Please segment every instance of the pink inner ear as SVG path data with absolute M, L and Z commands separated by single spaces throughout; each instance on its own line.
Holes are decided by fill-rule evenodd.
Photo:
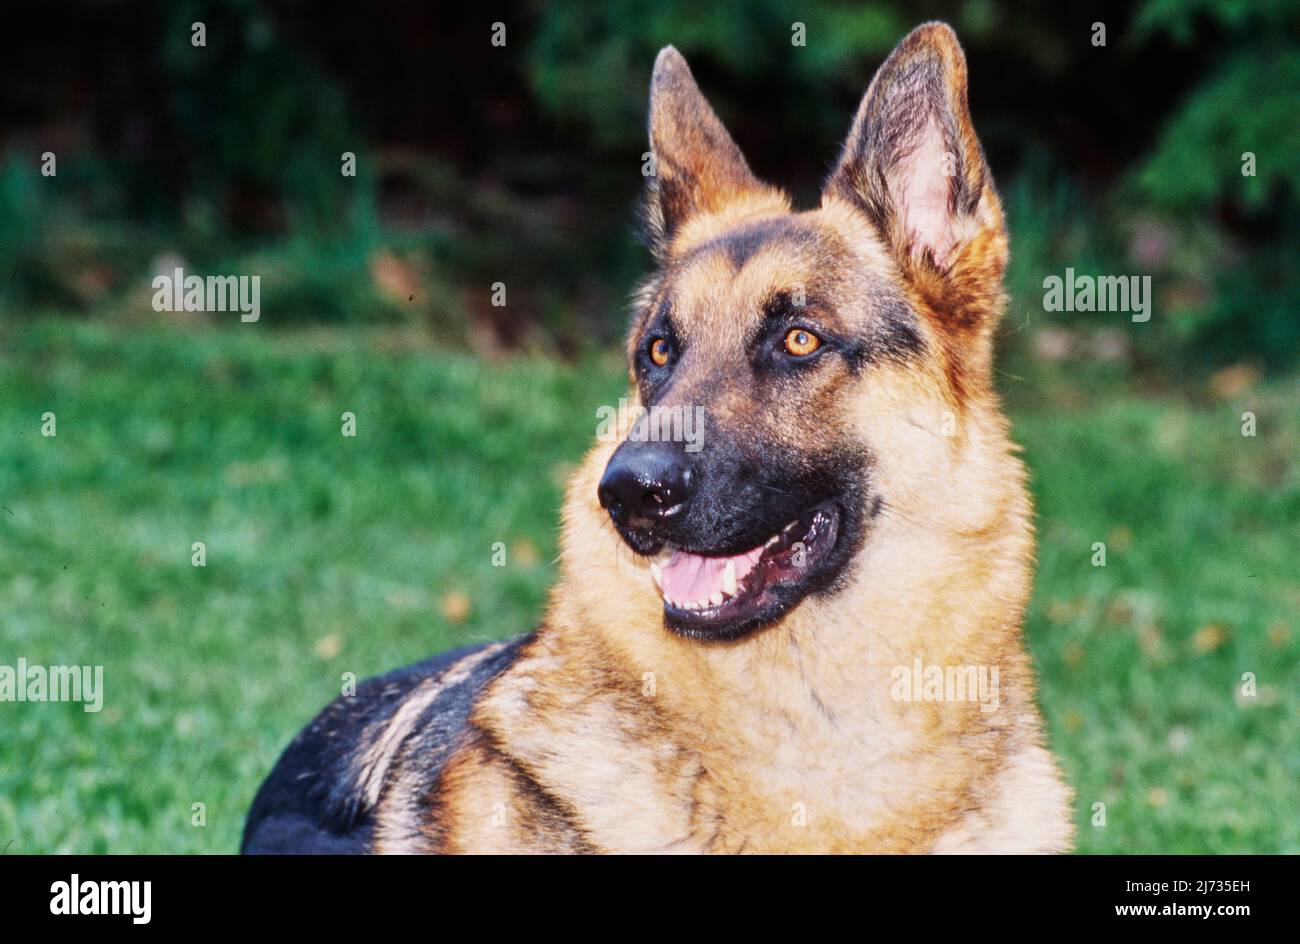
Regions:
M 954 256 L 958 240 L 949 206 L 953 175 L 957 172 L 956 156 L 946 151 L 942 133 L 934 118 L 930 116 L 914 150 L 890 175 L 890 188 L 912 255 L 921 256 L 927 249 L 940 269 L 946 269 Z

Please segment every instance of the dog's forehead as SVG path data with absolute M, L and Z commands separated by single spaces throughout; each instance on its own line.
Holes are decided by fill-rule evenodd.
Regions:
M 675 326 L 687 340 L 711 338 L 723 341 L 746 334 L 764 318 L 767 303 L 780 296 L 796 308 L 807 305 L 817 318 L 848 334 L 867 328 L 876 310 L 889 311 L 902 298 L 887 257 L 872 245 L 873 233 L 843 231 L 832 217 L 820 211 L 760 218 L 728 227 L 681 250 L 667 267 L 663 284 Z

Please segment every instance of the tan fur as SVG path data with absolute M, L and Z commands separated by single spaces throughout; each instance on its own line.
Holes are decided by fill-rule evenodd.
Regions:
M 705 394 L 686 376 L 682 387 L 707 397 L 721 424 L 750 423 L 755 438 L 817 449 L 809 430 L 831 427 L 842 442 L 869 445 L 873 487 L 886 501 L 836 593 L 811 595 L 775 625 L 733 643 L 701 643 L 668 632 L 647 564 L 624 545 L 596 498 L 598 481 L 617 443 L 597 443 L 572 479 L 564 506 L 560 574 L 542 630 L 516 663 L 493 682 L 473 713 L 476 735 L 456 752 L 439 789 L 436 846 L 447 851 L 786 852 L 1062 852 L 1072 845 L 1070 795 L 1043 744 L 1031 666 L 1020 637 L 1034 557 L 1031 497 L 991 380 L 991 335 L 1000 310 L 1007 243 L 999 204 L 965 111 L 965 62 L 948 27 L 929 25 L 911 34 L 895 57 L 935 51 L 959 113 L 965 179 L 978 186 L 973 213 L 958 212 L 940 253 L 917 252 L 918 235 L 897 222 L 905 213 L 873 218 L 850 190 L 829 185 L 822 207 L 795 216 L 819 235 L 813 250 L 762 247 L 738 269 L 720 253 L 699 249 L 739 226 L 789 214 L 786 197 L 715 166 L 691 142 L 675 162 L 722 183 L 724 193 L 704 185 L 659 249 L 666 268 L 639 293 L 637 323 L 670 286 L 697 358 L 732 358 L 763 294 L 794 282 L 833 285 L 838 316 L 850 331 L 876 285 L 891 284 L 919 315 L 924 357 L 875 362 L 857 374 L 831 365 L 785 404 L 754 404 L 740 384 L 716 383 Z M 919 659 L 926 665 L 995 665 L 1000 671 L 1000 706 L 988 713 L 973 702 L 900 702 L 893 697 L 891 671 Z M 672 52 L 668 63 L 675 89 L 685 82 Z M 877 77 L 854 124 L 866 123 Z M 909 63 L 891 58 L 880 74 Z

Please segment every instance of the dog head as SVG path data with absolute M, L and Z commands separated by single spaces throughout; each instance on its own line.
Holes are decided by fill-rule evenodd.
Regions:
M 990 382 L 992 331 L 1003 304 L 1001 282 L 1008 252 L 1001 207 L 966 105 L 966 59 L 948 26 L 928 23 L 909 34 L 881 67 L 862 100 L 817 209 L 795 213 L 786 194 L 759 181 L 702 95 L 682 57 L 670 46 L 659 54 L 652 80 L 649 124 L 652 160 L 645 216 L 658 268 L 637 295 L 627 350 L 635 398 L 645 411 L 605 462 L 594 494 L 611 527 L 655 579 L 668 628 L 695 639 L 733 639 L 779 621 L 811 596 L 835 593 L 884 514 L 929 516 L 946 528 L 979 527 L 979 520 L 957 521 L 955 507 L 980 499 L 962 488 L 978 488 L 981 443 L 1005 451 Z

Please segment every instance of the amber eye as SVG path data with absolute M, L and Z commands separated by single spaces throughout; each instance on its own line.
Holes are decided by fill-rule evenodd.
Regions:
M 784 345 L 786 352 L 793 356 L 802 357 L 812 354 L 820 347 L 821 341 L 817 336 L 804 329 L 795 328 L 788 332 L 784 340 Z
M 650 358 L 655 365 L 662 367 L 666 365 L 669 361 L 671 356 L 671 344 L 664 338 L 658 337 L 652 340 L 649 349 L 649 354 Z

